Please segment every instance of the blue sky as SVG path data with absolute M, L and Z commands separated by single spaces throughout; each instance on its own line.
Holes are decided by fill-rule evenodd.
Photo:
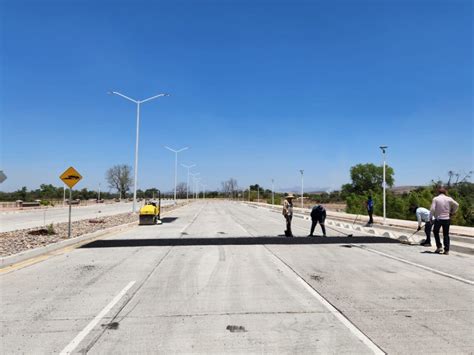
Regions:
M 2 0 L 1 5 L 1 168 L 9 177 L 0 188 L 7 192 L 25 185 L 34 189 L 42 183 L 60 184 L 58 176 L 71 164 L 85 177 L 76 187 L 96 188 L 100 182 L 105 187 L 104 175 L 107 168 L 120 163 L 133 164 L 135 137 L 135 108 L 132 103 L 105 93 L 112 88 L 138 100 L 166 91 L 172 95 L 142 105 L 139 169 L 139 188 L 156 186 L 167 191 L 173 186 L 174 155 L 162 146 L 191 147 L 179 157 L 183 163 L 196 163 L 205 183 L 211 188 L 217 188 L 223 180 L 234 176 L 242 187 L 254 182 L 269 187 L 273 177 L 277 188 L 299 186 L 299 169 L 305 169 L 305 186 L 337 188 L 348 180 L 351 165 L 368 162 L 381 163 L 380 144 L 389 145 L 388 162 L 395 170 L 396 185 L 423 184 L 439 177 L 444 178 L 448 170 L 468 171 L 473 169 L 473 61 L 472 2 L 460 0 L 384 1 L 49 1 Z M 185 168 L 179 170 L 179 181 L 185 181 Z

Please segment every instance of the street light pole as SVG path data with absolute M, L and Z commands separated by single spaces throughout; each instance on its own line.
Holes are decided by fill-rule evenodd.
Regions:
M 131 98 L 116 91 L 113 91 L 108 94 L 114 94 L 135 103 L 137 106 L 136 129 L 136 137 L 135 152 L 134 185 L 133 203 L 132 212 L 135 213 L 136 211 L 136 193 L 137 189 L 138 171 L 138 158 L 139 138 L 139 134 L 140 112 L 140 104 L 161 97 L 165 96 L 169 96 L 169 94 L 159 94 L 148 98 L 143 100 L 136 100 Z
M 274 180 L 272 177 L 272 205 L 274 205 Z
M 301 207 L 303 210 L 304 206 L 304 200 L 303 196 L 304 192 L 303 184 L 304 180 L 304 170 L 300 170 L 301 176 Z
M 196 164 L 188 165 L 182 164 L 180 165 L 187 169 L 187 184 L 186 197 L 188 201 L 189 199 L 189 182 L 190 170 L 191 168 L 196 166 Z
M 196 178 L 195 180 L 196 192 L 196 199 L 199 199 L 199 195 L 200 193 L 199 188 L 200 190 L 199 185 L 201 179 L 200 178 Z
M 101 189 L 101 185 L 99 182 L 98 195 L 98 201 L 100 201 L 100 195 Z
M 176 198 L 177 180 L 177 169 L 178 153 L 188 149 L 188 147 L 185 147 L 178 150 L 175 150 L 167 146 L 164 147 L 174 153 L 175 153 L 175 174 L 174 199 L 176 203 Z
M 196 198 L 196 179 L 199 174 L 200 176 L 200 173 L 198 172 L 196 173 L 190 173 L 190 174 L 193 178 L 193 196 L 195 200 Z
M 386 222 L 386 159 L 385 155 L 386 153 L 386 149 L 389 147 L 387 146 L 382 146 L 378 147 L 382 150 L 383 160 L 383 223 L 385 226 Z

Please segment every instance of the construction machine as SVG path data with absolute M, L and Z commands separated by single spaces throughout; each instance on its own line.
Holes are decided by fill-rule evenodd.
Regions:
M 144 206 L 140 208 L 139 215 L 139 225 L 148 225 L 161 224 L 160 214 L 161 206 L 161 194 L 158 190 L 158 201 L 153 199 L 154 200 L 147 200 L 144 205 Z

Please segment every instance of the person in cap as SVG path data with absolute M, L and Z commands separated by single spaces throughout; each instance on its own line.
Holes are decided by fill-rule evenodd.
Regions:
M 312 223 L 310 233 L 307 237 L 311 237 L 315 236 L 313 234 L 316 226 L 319 221 L 323 234 L 323 236 L 326 236 L 325 222 L 326 216 L 326 212 L 325 208 L 321 205 L 316 205 L 312 208 L 311 215 Z
M 438 196 L 433 198 L 430 211 L 431 215 L 431 219 L 434 219 L 433 233 L 435 238 L 437 248 L 435 253 L 442 253 L 443 251 L 439 233 L 441 228 L 443 228 L 444 255 L 449 255 L 450 244 L 449 229 L 451 221 L 451 216 L 455 214 L 459 206 L 459 205 L 455 200 L 448 196 L 446 189 L 442 187 L 438 189 Z
M 421 230 L 422 223 L 424 222 L 424 230 L 426 237 L 426 239 L 419 245 L 424 246 L 431 246 L 431 232 L 432 228 L 431 217 L 430 211 L 428 209 L 421 207 L 416 206 L 412 207 L 412 212 L 416 214 L 416 216 L 418 224 L 417 232 Z
M 283 209 L 282 213 L 286 220 L 286 225 L 285 236 L 289 237 L 293 237 L 292 231 L 291 228 L 291 223 L 293 215 L 293 201 L 294 195 L 292 194 L 288 194 L 290 195 L 286 196 L 283 205 Z

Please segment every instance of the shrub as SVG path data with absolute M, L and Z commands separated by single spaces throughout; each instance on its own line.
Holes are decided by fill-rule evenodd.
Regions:
M 47 227 L 47 231 L 48 235 L 52 235 L 56 234 L 56 232 L 54 228 L 53 223 L 49 224 Z

